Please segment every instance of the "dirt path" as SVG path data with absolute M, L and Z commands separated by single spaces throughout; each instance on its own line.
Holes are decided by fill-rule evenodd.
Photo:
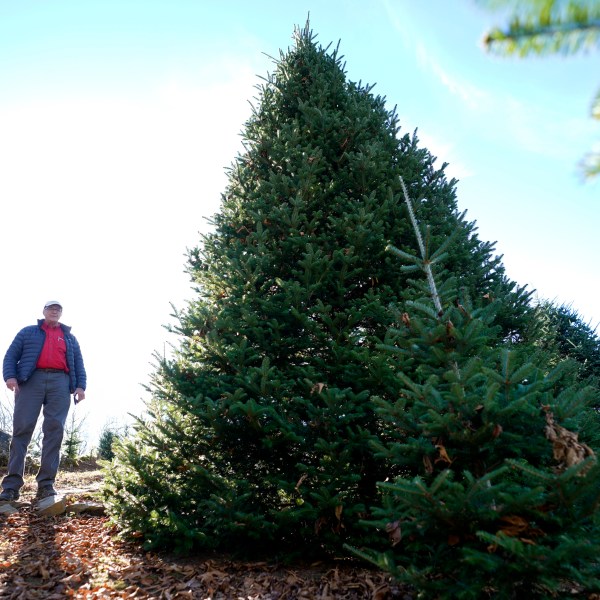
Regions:
M 205 558 L 181 559 L 145 552 L 139 547 L 119 541 L 105 516 L 94 516 L 83 513 L 50 517 L 42 517 L 27 505 L 14 514 L 0 517 L 0 598 L 15 600 L 97 599 L 120 598 L 170 600 L 189 599 L 216 600 L 289 600 L 295 599 L 342 600 L 383 600 L 394 599 L 411 600 L 412 596 L 396 586 L 382 573 L 347 565 L 317 564 L 295 569 L 260 563 L 245 563 Z M 70 501 L 94 501 L 102 479 L 102 472 L 95 464 L 72 472 L 61 471 L 57 483 L 60 492 L 69 494 Z M 34 479 L 28 478 L 22 494 L 24 500 L 32 499 L 35 489 Z

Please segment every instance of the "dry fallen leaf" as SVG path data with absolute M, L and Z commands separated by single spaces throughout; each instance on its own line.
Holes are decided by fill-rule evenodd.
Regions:
M 514 537 L 525 531 L 529 528 L 529 522 L 519 516 L 515 515 L 508 515 L 501 518 L 501 520 L 504 524 L 499 531 L 510 537 Z
M 335 515 L 338 521 L 341 521 L 341 517 L 343 509 L 343 506 L 341 505 L 337 505 L 335 508 Z
M 595 455 L 594 451 L 587 445 L 578 441 L 578 434 L 570 431 L 554 422 L 553 413 L 548 410 L 548 407 L 544 407 L 546 413 L 545 417 L 546 421 L 545 434 L 547 439 L 552 442 L 553 452 L 553 457 L 558 463 L 558 470 L 563 471 L 573 466 L 582 462 L 586 459 Z
M 387 523 L 386 526 L 386 531 L 388 535 L 393 546 L 395 546 L 401 541 L 402 537 L 400 522 L 397 519 L 396 521 Z
M 446 462 L 444 463 L 450 464 L 453 462 L 448 455 L 446 450 L 444 446 L 441 444 L 437 444 L 436 447 L 438 449 L 439 455 L 435 460 L 435 463 L 442 462 Z
M 433 469 L 433 464 L 429 456 L 424 454 L 423 458 L 423 462 L 426 472 L 429 474 L 433 473 L 434 467 Z

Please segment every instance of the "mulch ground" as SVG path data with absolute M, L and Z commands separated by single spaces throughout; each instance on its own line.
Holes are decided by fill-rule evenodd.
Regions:
M 382 573 L 351 564 L 312 564 L 292 568 L 260 562 L 244 563 L 223 559 L 191 558 L 181 559 L 143 551 L 140 547 L 117 539 L 115 529 L 109 525 L 106 517 L 81 513 L 50 517 L 40 516 L 31 506 L 25 506 L 16 513 L 6 516 L 0 515 L 0 598 L 15 600 L 49 600 L 69 598 L 85 599 L 132 598 L 138 599 L 275 600 L 309 599 L 314 600 L 413 600 L 410 592 L 398 586 Z M 101 471 L 73 474 L 63 473 L 56 484 L 69 494 L 71 501 L 90 500 L 101 479 Z M 34 493 L 34 482 L 29 478 L 22 492 L 25 501 Z
M 0 547 L 0 599 L 54 599 L 71 598 L 102 599 L 106 598 L 181 599 L 185 598 L 258 600 L 309 599 L 362 599 L 385 600 L 392 598 L 412 598 L 393 585 L 384 574 L 356 568 L 317 564 L 300 569 L 282 568 L 264 563 L 242 563 L 223 560 L 180 560 L 144 552 L 132 545 L 118 541 L 106 518 L 86 515 L 47 517 L 39 516 L 30 508 L 25 508 L 3 519 Z
M 240 562 L 221 557 L 203 557 L 181 558 L 144 551 L 140 546 L 118 540 L 116 529 L 108 523 L 107 517 L 84 513 L 69 513 L 52 517 L 40 515 L 28 504 L 12 515 L 0 515 L 0 599 L 20 600 L 103 599 L 178 600 L 182 599 L 229 600 L 414 600 L 416 594 L 394 582 L 384 573 L 364 567 L 362 563 L 344 561 L 328 564 L 321 563 L 291 567 L 260 562 Z M 102 470 L 93 462 L 74 469 L 60 471 L 56 486 L 68 497 L 70 503 L 97 501 L 97 493 L 103 478 Z M 600 595 L 571 588 L 563 597 L 600 600 Z M 31 500 L 35 493 L 35 482 L 30 474 L 22 491 L 22 500 Z

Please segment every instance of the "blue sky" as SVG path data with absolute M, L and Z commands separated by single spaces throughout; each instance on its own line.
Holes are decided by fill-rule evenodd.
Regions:
M 386 97 L 390 109 L 396 106 L 403 132 L 418 129 L 418 137 L 458 181 L 458 204 L 479 225 L 479 238 L 496 242 L 510 278 L 535 289 L 540 297 L 571 305 L 594 327 L 600 320 L 597 236 L 600 223 L 599 182 L 582 183 L 575 165 L 600 137 L 600 127 L 588 117 L 592 97 L 600 85 L 598 55 L 521 60 L 496 57 L 485 52 L 480 43 L 485 30 L 499 18 L 469 0 L 329 0 L 325 2 L 146 0 L 0 0 L 0 197 L 2 201 L 0 247 L 3 287 L 0 352 L 4 352 L 17 330 L 40 317 L 44 301 L 55 297 L 64 303 L 63 322 L 71 325 L 82 345 L 89 375 L 88 398 L 77 409 L 92 440 L 106 422 L 125 423 L 129 413 L 141 414 L 154 353 L 168 352 L 169 338 L 163 326 L 172 322 L 171 303 L 180 308 L 193 294 L 185 272 L 185 249 L 196 245 L 226 186 L 225 169 L 241 149 L 240 136 L 260 79 L 275 68 L 271 59 L 290 46 L 294 25 L 304 25 L 307 15 L 321 45 L 340 44 L 350 80 L 376 84 L 373 92 Z

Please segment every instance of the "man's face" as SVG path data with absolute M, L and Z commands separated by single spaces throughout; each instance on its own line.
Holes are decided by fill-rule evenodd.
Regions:
M 62 313 L 62 309 L 58 304 L 52 304 L 44 309 L 43 313 L 46 320 L 51 323 L 58 323 Z

